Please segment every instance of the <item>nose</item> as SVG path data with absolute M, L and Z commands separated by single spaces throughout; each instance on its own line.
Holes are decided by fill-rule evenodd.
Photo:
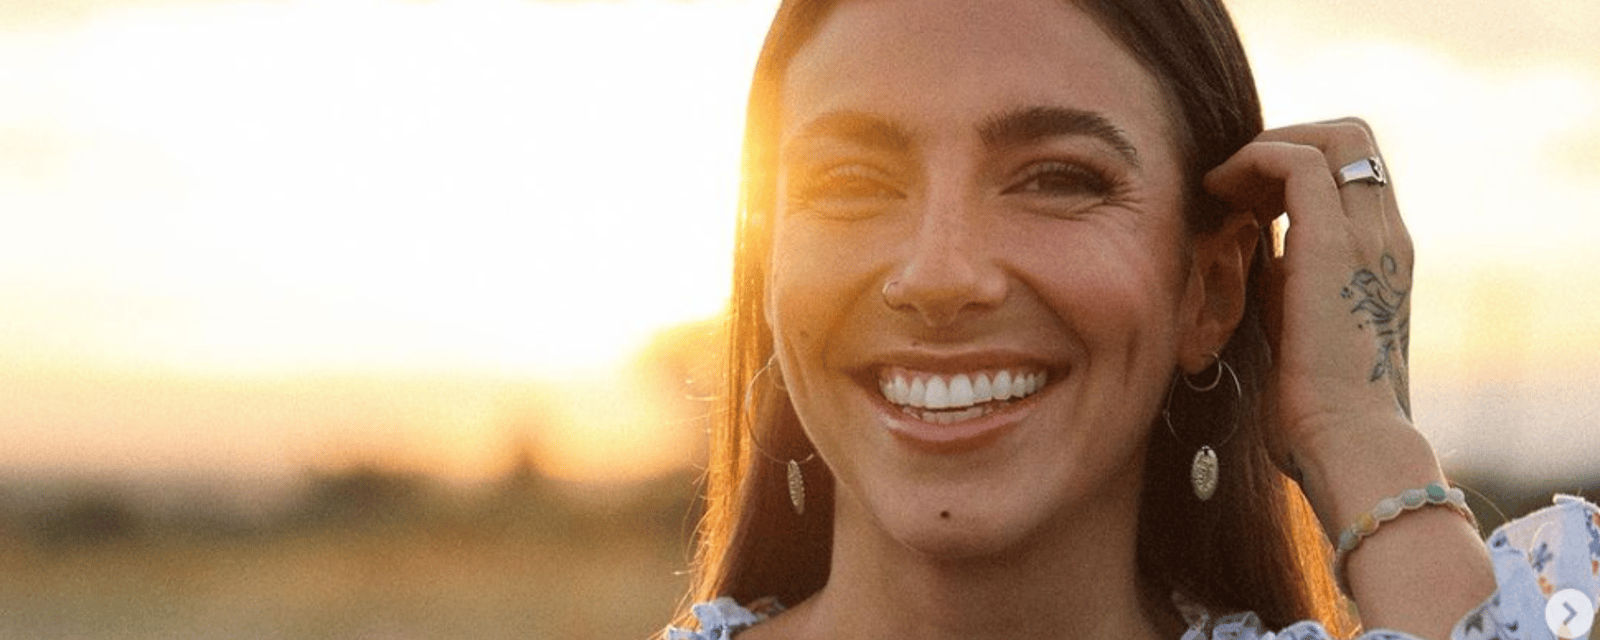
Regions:
M 928 327 L 941 328 L 955 323 L 964 315 L 998 307 L 1007 294 L 1007 281 L 1004 271 L 997 264 L 980 236 L 981 232 L 966 214 L 924 215 L 905 260 L 887 276 L 882 292 L 885 305 L 898 312 L 916 314 Z

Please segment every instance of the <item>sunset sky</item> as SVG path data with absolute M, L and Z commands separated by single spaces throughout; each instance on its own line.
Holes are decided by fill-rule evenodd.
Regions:
M 7 0 L 0 12 L 0 402 L 0 477 L 45 471 L 158 472 L 284 477 L 306 466 L 378 460 L 466 481 L 499 472 L 509 442 L 531 441 L 552 473 L 581 480 L 637 479 L 690 461 L 693 452 L 671 391 L 646 389 L 627 362 L 659 330 L 715 315 L 726 299 L 743 93 L 773 2 L 761 0 Z M 1273 124 L 1360 114 L 1378 131 L 1418 250 L 1412 385 L 1419 419 L 1450 465 L 1495 464 L 1508 472 L 1573 473 L 1600 470 L 1600 363 L 1600 47 L 1600 2 L 1346 2 L 1232 1 Z

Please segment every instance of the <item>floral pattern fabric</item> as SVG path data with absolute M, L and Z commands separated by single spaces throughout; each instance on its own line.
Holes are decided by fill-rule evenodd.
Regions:
M 736 633 L 770 618 L 784 609 L 775 600 L 768 598 L 753 603 L 749 608 L 741 606 L 731 598 L 722 597 L 709 602 L 699 603 L 692 606 L 691 611 L 699 623 L 700 631 L 694 631 L 672 628 L 668 629 L 667 640 L 731 640 Z
M 1591 603 L 1600 608 L 1600 508 L 1578 497 L 1556 496 L 1554 505 L 1513 521 L 1497 529 L 1487 540 L 1499 587 L 1490 598 L 1467 614 L 1452 630 L 1451 640 L 1562 640 L 1546 622 L 1546 604 L 1554 593 L 1571 588 L 1587 595 Z M 1266 630 L 1256 614 L 1248 612 L 1215 615 L 1199 606 L 1177 599 L 1179 610 L 1189 627 L 1180 640 L 1334 640 L 1330 634 L 1317 622 L 1303 621 L 1277 631 Z M 668 629 L 667 640 L 732 640 L 734 635 L 777 614 L 783 608 L 769 598 L 745 607 L 726 597 L 692 607 L 700 630 Z M 1378 628 L 1364 633 L 1357 640 L 1420 640 L 1412 635 Z M 1597 630 L 1591 629 L 1588 637 L 1596 637 Z

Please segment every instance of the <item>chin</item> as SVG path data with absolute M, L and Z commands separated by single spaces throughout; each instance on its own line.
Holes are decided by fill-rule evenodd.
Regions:
M 923 555 L 934 558 L 957 560 L 984 558 L 1013 553 L 1037 540 L 1041 532 L 1048 529 L 1048 514 L 1035 513 L 1021 505 L 1011 505 L 989 501 L 978 504 L 963 504 L 941 508 L 926 507 L 901 510 L 885 515 L 896 522 L 885 522 L 889 535 L 902 545 Z
M 1006 474 L 981 480 L 938 485 L 885 482 L 863 497 L 870 501 L 865 507 L 873 514 L 865 520 L 900 546 L 932 559 L 958 561 L 1022 555 L 1075 540 L 1122 531 L 1136 516 L 1138 483 L 1111 481 L 1089 485 L 1082 476 L 1068 471 L 1065 475 L 1034 472 L 1021 478 Z M 1138 475 L 1138 469 L 1094 469 L 1093 477 L 1124 478 L 1129 474 Z M 1012 468 L 1032 468 L 1018 463 Z

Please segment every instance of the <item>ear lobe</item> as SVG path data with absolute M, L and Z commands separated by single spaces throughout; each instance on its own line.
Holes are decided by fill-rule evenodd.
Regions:
M 1260 233 L 1260 226 L 1249 213 L 1231 214 L 1221 229 L 1196 239 L 1191 269 L 1191 295 L 1196 294 L 1189 337 L 1181 355 L 1181 365 L 1186 372 L 1194 373 L 1211 364 L 1214 355 L 1224 348 L 1243 317 L 1248 290 L 1248 279 Z

